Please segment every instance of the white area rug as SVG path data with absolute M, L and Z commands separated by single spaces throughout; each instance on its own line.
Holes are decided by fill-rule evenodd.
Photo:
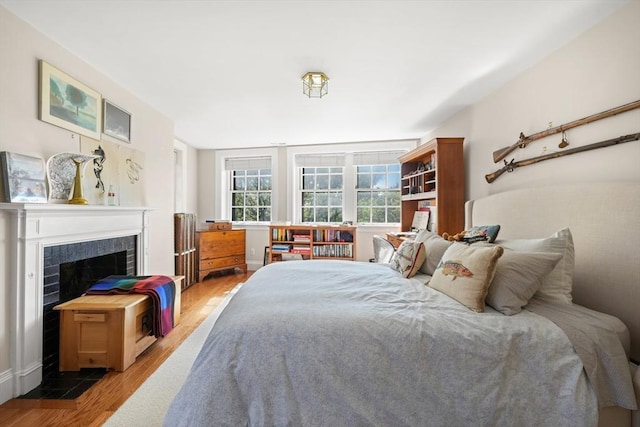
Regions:
M 172 400 L 181 387 L 198 353 L 215 322 L 232 297 L 241 286 L 241 283 L 227 294 L 225 298 L 211 313 L 192 333 L 138 389 L 107 421 L 104 426 L 108 427 L 155 426 L 162 426 L 164 416 Z

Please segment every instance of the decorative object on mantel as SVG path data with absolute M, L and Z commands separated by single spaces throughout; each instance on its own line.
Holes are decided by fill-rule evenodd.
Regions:
M 101 141 L 85 137 L 80 140 L 80 152 L 84 154 L 99 156 L 85 166 L 85 175 L 83 181 L 83 191 L 84 197 L 88 200 L 90 205 L 108 205 L 108 190 L 111 184 L 116 187 L 116 192 L 118 192 L 117 184 L 118 180 L 118 151 L 120 144 L 110 141 L 106 138 Z
M 640 108 L 640 99 L 633 102 L 617 107 L 592 115 L 558 126 L 526 136 L 521 131 L 518 141 L 512 145 L 493 152 L 493 161 L 496 163 L 503 159 L 518 148 L 524 148 L 530 143 L 536 140 L 558 133 L 563 133 L 563 138 L 561 144 L 565 147 L 568 145 L 565 134 L 566 130 L 609 117 L 635 109 Z
M 3 151 L 0 154 L 0 164 L 2 171 L 2 185 L 0 188 L 3 192 L 0 201 L 8 202 L 27 203 L 46 203 L 47 199 L 45 179 L 45 164 L 42 158 L 35 157 Z
M 44 61 L 40 59 L 39 119 L 76 133 L 97 139 L 101 139 L 102 121 L 102 98 L 100 94 Z
M 47 160 L 47 176 L 49 184 L 49 201 L 53 203 L 89 204 L 82 196 L 82 189 L 81 178 L 86 162 L 99 156 L 77 153 L 57 153 Z M 74 203 L 69 201 L 69 196 L 72 189 L 74 189 Z M 77 189 L 74 188 L 74 182 L 76 185 Z
M 325 73 L 321 72 L 308 72 L 302 77 L 303 87 L 303 93 L 310 98 L 322 98 L 323 96 L 328 94 L 328 83 L 329 79 Z
M 90 159 L 79 159 L 76 157 L 72 158 L 72 159 L 76 167 L 76 172 L 74 180 L 73 193 L 73 197 L 67 202 L 70 204 L 80 204 L 85 205 L 90 203 L 83 197 L 82 180 L 83 170 L 85 162 Z
M 97 156 L 94 160 L 92 165 L 86 167 L 86 175 L 83 180 L 84 184 L 84 196 L 90 204 L 99 205 L 109 205 L 108 190 L 112 185 L 115 193 L 114 204 L 122 206 L 140 206 L 145 204 L 145 185 L 144 181 L 145 155 L 143 151 L 131 148 L 131 145 L 112 142 L 105 138 L 101 141 L 83 137 L 80 144 L 81 152 L 86 155 Z M 93 174 L 89 168 L 93 167 Z
M 511 162 L 504 161 L 504 166 L 492 173 L 485 176 L 487 182 L 491 183 L 505 172 L 513 172 L 518 167 L 526 166 L 546 160 L 595 149 L 602 148 L 627 142 L 636 141 L 640 139 L 640 133 L 631 134 L 583 146 L 557 152 L 547 154 L 516 162 L 512 158 Z
M 131 142 L 131 114 L 105 99 L 104 98 L 103 109 L 103 132 L 104 134 L 118 139 L 119 140 L 129 143 Z
M 145 153 L 139 150 L 136 150 L 124 145 L 119 145 L 118 150 L 118 184 L 116 187 L 117 195 L 116 202 L 123 206 L 139 206 L 145 204 L 145 182 Z

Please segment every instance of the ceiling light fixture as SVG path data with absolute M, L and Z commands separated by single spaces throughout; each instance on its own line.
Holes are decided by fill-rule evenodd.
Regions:
M 325 73 L 321 72 L 308 72 L 302 77 L 303 87 L 303 93 L 310 98 L 322 98 L 323 96 L 328 94 L 328 83 L 329 79 Z

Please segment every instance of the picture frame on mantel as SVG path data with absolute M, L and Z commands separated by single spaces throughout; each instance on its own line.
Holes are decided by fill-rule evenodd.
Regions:
M 47 195 L 45 177 L 45 166 L 44 159 L 10 152 L 2 151 L 0 154 L 0 168 L 2 171 L 2 185 L 0 188 L 3 194 L 0 201 L 14 203 L 47 203 Z
M 102 95 L 41 59 L 39 65 L 40 82 L 39 89 L 39 119 L 43 121 L 82 135 L 97 139 L 101 139 L 102 127 Z
M 124 142 L 131 143 L 131 114 L 104 98 L 103 103 L 103 134 L 110 136 Z

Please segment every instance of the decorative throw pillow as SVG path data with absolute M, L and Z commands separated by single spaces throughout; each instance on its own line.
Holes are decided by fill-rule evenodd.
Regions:
M 446 250 L 451 246 L 453 242 L 444 239 L 436 233 L 428 231 L 420 231 L 416 237 L 416 241 L 422 241 L 425 247 L 426 258 L 419 270 L 423 273 L 432 276 L 442 257 Z
M 559 253 L 562 256 L 553 270 L 542 280 L 542 284 L 536 295 L 544 299 L 567 303 L 572 303 L 572 284 L 574 268 L 574 247 L 571 232 L 567 227 L 546 238 L 536 239 L 498 240 L 495 242 L 504 248 L 517 251 L 534 252 Z
M 409 240 L 404 240 L 395 252 L 392 258 L 391 263 L 392 267 L 403 275 L 403 277 L 408 278 L 413 277 L 417 272 L 425 259 L 425 249 L 423 243 Z
M 521 252 L 505 249 L 503 254 L 498 261 L 494 278 L 489 287 L 486 302 L 489 306 L 506 315 L 518 314 L 542 285 L 542 280 L 556 265 L 563 255 L 556 253 L 532 252 Z
M 500 230 L 500 225 L 487 225 L 485 226 L 474 226 L 467 230 L 466 230 L 462 241 L 468 243 L 472 243 L 480 241 L 485 241 L 490 243 L 494 242 Z
M 494 276 L 498 260 L 503 252 L 503 248 L 499 246 L 472 246 L 460 243 L 453 243 L 445 252 L 430 282 L 429 286 L 451 297 L 476 312 L 483 312 L 485 307 L 485 300 L 489 286 Z

